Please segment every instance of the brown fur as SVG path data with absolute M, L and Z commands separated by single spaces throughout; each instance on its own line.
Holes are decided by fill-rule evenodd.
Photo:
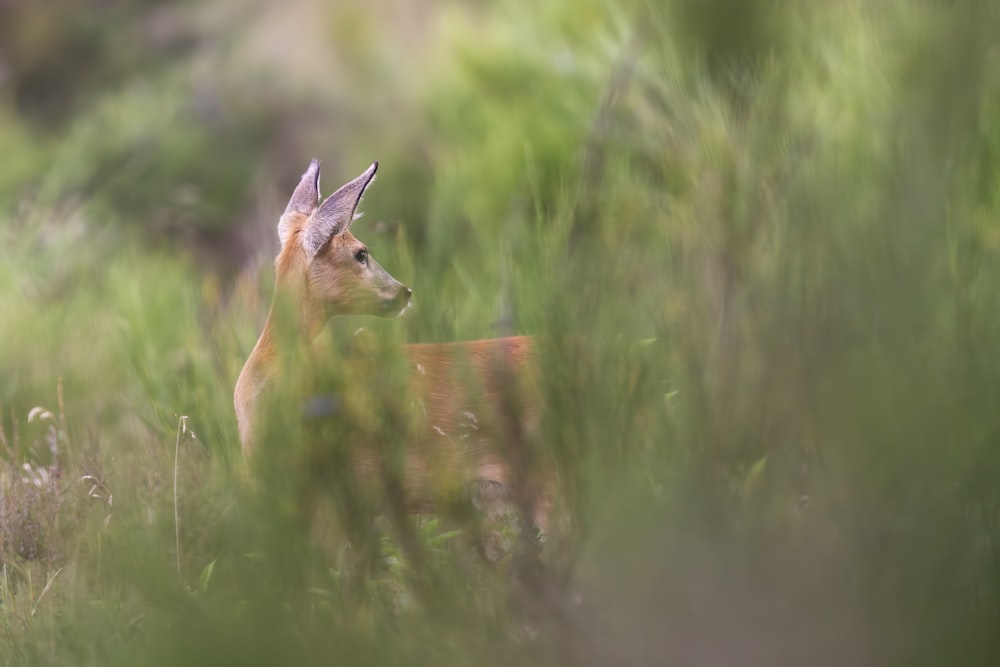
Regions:
M 405 484 L 413 510 L 426 509 L 434 487 L 444 477 L 496 482 L 508 490 L 519 484 L 536 487 L 523 479 L 528 468 L 526 434 L 535 430 L 538 420 L 537 401 L 533 400 L 532 343 L 526 336 L 442 344 L 417 344 L 405 346 L 412 368 L 409 386 L 423 424 L 413 442 L 407 443 Z M 303 345 L 316 336 L 331 315 L 362 314 L 394 316 L 409 306 L 410 290 L 390 276 L 369 256 L 366 263 L 358 262 L 358 253 L 368 249 L 348 231 L 357 201 L 343 201 L 343 192 L 359 200 L 377 165 L 318 205 L 318 164 L 314 161 L 303 177 L 278 225 L 283 247 L 275 261 L 276 283 L 274 301 L 261 335 L 236 382 L 234 401 L 243 451 L 249 456 L 254 445 L 255 408 L 259 397 L 278 372 L 278 352 L 284 345 Z M 532 493 L 524 508 L 543 529 L 548 509 L 540 494 Z M 279 317 L 292 314 L 296 319 L 293 340 L 279 335 Z M 356 466 L 361 473 L 378 466 L 377 458 L 358 451 Z M 316 236 L 320 224 L 334 230 L 329 239 Z M 469 382 L 480 391 L 470 391 Z

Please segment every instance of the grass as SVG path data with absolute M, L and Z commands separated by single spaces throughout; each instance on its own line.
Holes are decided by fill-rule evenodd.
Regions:
M 249 55 L 228 32 L 232 53 L 197 49 L 105 92 L 52 136 L 21 142 L 33 129 L 0 99 L 0 143 L 14 155 L 0 180 L 0 664 L 716 664 L 996 664 L 1000 588 L 996 354 L 1000 326 L 997 224 L 998 13 L 989 6 L 944 7 L 932 2 L 746 4 L 738 26 L 722 21 L 730 2 L 709 3 L 554 3 L 530 17 L 516 4 L 432 6 L 408 50 L 395 50 L 393 14 L 307 7 L 294 76 L 269 77 L 266 69 L 210 66 Z M 541 545 L 546 587 L 533 589 L 519 570 L 516 517 L 496 517 L 483 528 L 463 497 L 433 517 L 407 518 L 376 492 L 353 485 L 337 462 L 351 442 L 374 441 L 392 453 L 407 443 L 405 393 L 398 390 L 399 344 L 490 336 L 513 331 L 537 336 L 546 416 L 528 450 L 557 470 L 564 527 Z M 383 266 L 414 289 L 417 307 L 403 319 L 333 321 L 314 346 L 330 367 L 303 380 L 320 386 L 364 386 L 355 418 L 319 425 L 292 416 L 270 424 L 265 455 L 249 464 L 240 456 L 231 401 L 233 383 L 260 330 L 270 297 L 275 216 L 307 159 L 323 156 L 325 193 L 377 157 L 382 167 L 355 230 Z M 243 24 L 260 49 L 282 35 L 248 10 Z M 356 25 L 332 51 L 310 39 Z M 244 115 L 238 102 L 263 85 L 262 108 Z M 494 557 L 481 557 L 484 532 Z

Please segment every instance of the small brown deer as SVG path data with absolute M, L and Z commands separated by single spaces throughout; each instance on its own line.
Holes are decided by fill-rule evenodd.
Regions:
M 365 314 L 392 318 L 409 307 L 412 291 L 387 273 L 371 256 L 366 246 L 349 231 L 361 199 L 376 174 L 377 162 L 321 202 L 319 195 L 320 162 L 313 160 L 303 175 L 278 223 L 281 248 L 275 263 L 276 281 L 274 300 L 262 333 L 236 381 L 234 401 L 243 451 L 249 456 L 255 446 L 260 398 L 272 383 L 279 381 L 277 359 L 283 345 L 303 345 L 315 338 L 332 315 Z M 523 378 L 531 374 L 532 343 L 529 337 L 511 337 L 442 344 L 416 344 L 405 346 L 412 368 L 409 388 L 423 418 L 417 436 L 406 446 L 405 487 L 410 496 L 426 495 L 431 466 L 438 475 L 442 465 L 469 483 L 484 483 L 511 491 L 519 470 L 522 443 L 518 430 L 534 427 L 538 414 L 533 401 L 520 402 L 513 408 L 507 398 L 511 380 L 524 384 Z M 539 528 L 546 529 L 548 509 L 543 494 L 531 493 L 532 501 L 520 505 Z M 414 512 L 433 505 L 424 497 L 410 497 L 409 505 Z M 471 372 L 480 390 L 474 401 L 469 397 L 466 380 Z M 282 316 L 298 318 L 291 327 L 278 321 Z M 276 332 L 290 329 L 295 332 L 292 340 Z M 362 455 L 359 469 L 372 469 Z M 496 425 L 517 421 L 515 430 Z M 484 405 L 491 414 L 482 414 Z

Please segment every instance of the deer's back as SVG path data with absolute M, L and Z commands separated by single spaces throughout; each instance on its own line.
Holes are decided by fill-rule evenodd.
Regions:
M 456 473 L 467 479 L 491 480 L 507 484 L 511 481 L 511 467 L 522 454 L 528 434 L 537 427 L 539 410 L 535 390 L 532 340 L 528 337 L 519 336 L 438 344 L 411 344 L 405 348 L 411 364 L 411 387 L 419 422 L 419 431 L 406 460 L 412 474 L 420 478 L 433 478 Z

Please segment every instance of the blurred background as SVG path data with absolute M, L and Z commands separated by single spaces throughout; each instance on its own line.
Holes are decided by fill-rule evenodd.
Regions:
M 245 0 L 0 0 L 0 662 L 7 665 L 155 664 L 1000 665 L 1000 12 L 991 2 L 718 0 L 497 0 Z M 324 195 L 379 159 L 379 174 L 354 230 L 388 271 L 414 289 L 416 307 L 402 320 L 333 322 L 324 338 L 363 327 L 386 344 L 532 334 L 540 341 L 545 418 L 531 451 L 558 472 L 561 525 L 541 546 L 545 573 L 527 583 L 516 575 L 513 552 L 496 564 L 478 562 L 469 526 L 444 512 L 403 525 L 383 518 L 364 494 L 332 492 L 308 469 L 316 439 L 293 424 L 270 441 L 273 467 L 248 469 L 239 452 L 231 390 L 264 320 L 272 291 L 277 217 L 312 157 L 322 159 Z M 303 496 L 320 496 L 322 532 L 295 520 Z M 389 384 L 373 392 L 373 415 L 390 414 Z M 401 447 L 400 430 L 379 430 Z

